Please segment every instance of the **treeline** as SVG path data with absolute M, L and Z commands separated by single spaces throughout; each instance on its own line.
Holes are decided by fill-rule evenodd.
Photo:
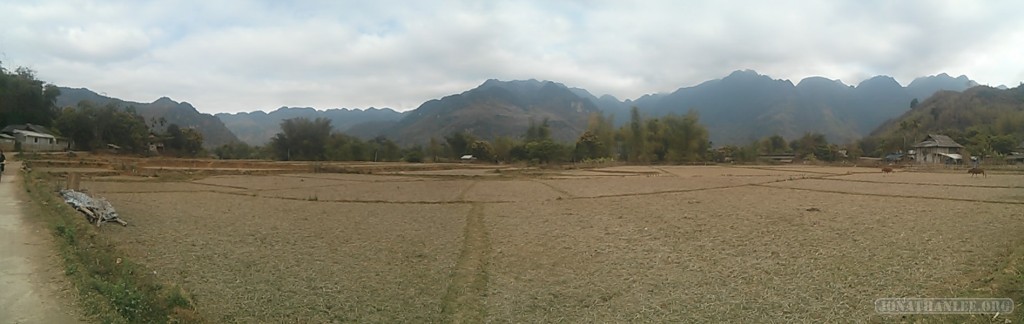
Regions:
M 252 146 L 242 143 L 226 144 L 214 150 L 214 154 L 223 159 L 240 159 L 271 158 L 279 160 L 381 161 L 432 162 L 459 160 L 466 156 L 481 161 L 500 163 L 524 162 L 542 164 L 603 159 L 650 163 L 675 163 L 705 161 L 711 157 L 707 131 L 700 123 L 696 113 L 691 112 L 684 116 L 670 115 L 658 118 L 644 118 L 634 107 L 629 124 L 616 129 L 610 116 L 595 114 L 590 117 L 587 129 L 574 143 L 561 143 L 552 139 L 549 121 L 532 122 L 521 137 L 499 137 L 491 141 L 479 139 L 469 132 L 456 132 L 441 139 L 431 138 L 427 144 L 401 148 L 389 139 L 381 137 L 366 141 L 332 130 L 329 119 L 319 118 L 312 120 L 301 118 L 289 119 L 281 122 L 281 131 L 265 146 Z
M 712 154 L 714 162 L 754 162 L 765 156 L 776 156 L 787 155 L 802 161 L 814 161 L 833 162 L 859 158 L 862 154 L 857 144 L 840 145 L 828 142 L 824 134 L 809 132 L 799 138 L 789 141 L 779 135 L 773 135 L 752 142 L 745 146 L 728 145 L 715 149 Z

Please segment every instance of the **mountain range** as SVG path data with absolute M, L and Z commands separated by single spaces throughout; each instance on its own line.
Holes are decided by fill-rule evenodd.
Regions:
M 667 93 L 646 95 L 634 100 L 620 100 L 610 95 L 596 96 L 584 89 L 574 88 L 553 81 L 524 80 L 510 81 L 488 80 L 476 88 L 425 102 L 416 109 L 400 113 L 388 108 L 346 109 L 280 108 L 269 113 L 257 112 L 212 115 L 198 113 L 191 105 L 162 98 L 150 104 L 131 103 L 146 118 L 162 114 L 169 122 L 199 127 L 208 140 L 207 146 L 216 146 L 236 138 L 254 145 L 264 144 L 279 131 L 278 126 L 284 119 L 299 117 L 330 119 L 335 130 L 364 138 L 384 136 L 404 145 L 427 143 L 431 137 L 439 139 L 458 131 L 467 131 L 482 139 L 492 140 L 500 136 L 518 137 L 524 133 L 530 122 L 549 121 L 554 139 L 572 142 L 582 133 L 591 114 L 603 112 L 621 125 L 628 120 L 629 109 L 635 106 L 646 118 L 696 111 L 715 145 L 742 144 L 776 133 L 791 140 L 807 132 L 821 132 L 832 142 L 848 142 L 867 135 L 886 121 L 906 113 L 914 100 L 923 101 L 938 91 L 963 91 L 978 84 L 965 76 L 954 77 L 944 74 L 918 78 L 904 87 L 891 77 L 879 76 L 868 79 L 855 86 L 821 77 L 809 77 L 794 85 L 791 81 L 774 79 L 750 70 L 734 71 L 725 77 Z M 81 100 L 119 100 L 101 96 L 84 89 L 63 89 L 57 105 L 69 105 Z
M 855 86 L 846 85 L 840 81 L 819 77 L 805 78 L 795 85 L 791 81 L 774 79 L 750 70 L 734 72 L 724 78 L 705 82 L 693 87 L 681 88 L 669 94 L 645 95 L 633 101 L 628 100 L 617 103 L 613 99 L 589 97 L 592 101 L 599 102 L 603 110 L 613 113 L 617 122 L 625 122 L 628 117 L 628 109 L 633 106 L 652 118 L 671 113 L 682 114 L 692 109 L 699 113 L 701 122 L 708 127 L 711 141 L 721 144 L 745 144 L 762 137 L 778 134 L 788 139 L 799 137 L 805 132 L 824 133 L 830 142 L 849 142 L 868 134 L 886 120 L 898 116 L 909 109 L 912 99 L 924 100 L 939 90 L 963 91 L 978 84 L 964 76 L 954 78 L 946 74 L 917 78 L 905 88 L 889 76 L 877 76 L 866 80 Z
M 166 122 L 163 126 L 157 124 L 157 131 L 162 131 L 167 125 L 174 124 L 184 128 L 194 128 L 200 131 L 204 136 L 203 147 L 210 148 L 237 141 L 238 139 L 231 130 L 227 128 L 221 120 L 212 115 L 198 112 L 192 105 L 186 102 L 176 102 L 166 97 L 162 97 L 150 103 L 143 103 L 127 101 L 98 94 L 88 89 L 59 87 L 60 94 L 57 98 L 56 107 L 73 107 L 84 101 L 88 101 L 97 106 L 104 106 L 111 103 L 122 107 L 134 107 L 137 113 L 147 120 L 147 124 L 154 124 L 149 122 L 163 117 Z

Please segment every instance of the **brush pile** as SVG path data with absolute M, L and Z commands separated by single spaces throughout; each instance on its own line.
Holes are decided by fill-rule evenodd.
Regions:
M 107 222 L 116 222 L 126 227 L 128 223 L 120 219 L 119 216 L 111 204 L 103 198 L 94 198 L 85 193 L 69 189 L 59 191 L 67 203 L 85 215 L 87 219 L 90 223 L 94 223 L 99 226 Z

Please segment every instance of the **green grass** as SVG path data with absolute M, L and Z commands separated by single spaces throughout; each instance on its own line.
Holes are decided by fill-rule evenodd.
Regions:
M 66 205 L 53 190 L 54 179 L 46 174 L 29 173 L 23 176 L 25 187 L 36 206 L 34 215 L 52 229 L 62 259 L 65 273 L 78 290 L 79 299 L 86 314 L 103 323 L 199 323 L 204 322 L 197 314 L 191 300 L 179 287 L 157 281 L 144 266 L 120 257 L 124 255 L 78 212 Z

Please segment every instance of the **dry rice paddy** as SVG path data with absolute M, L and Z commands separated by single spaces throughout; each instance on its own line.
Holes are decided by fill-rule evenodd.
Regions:
M 526 173 L 471 170 L 392 172 L 385 175 L 329 174 L 293 174 L 213 176 L 191 181 L 126 181 L 115 178 L 96 178 L 81 185 L 96 195 L 108 198 L 131 225 L 125 228 L 104 225 L 100 232 L 117 240 L 129 256 L 149 266 L 160 279 L 178 283 L 194 297 L 202 315 L 216 322 L 625 322 L 851 322 L 899 320 L 875 314 L 872 302 L 881 297 L 956 297 L 982 286 L 1012 250 L 1024 243 L 1024 176 L 1009 174 L 972 178 L 968 174 L 909 172 L 883 175 L 875 169 L 828 167 L 631 167 Z

